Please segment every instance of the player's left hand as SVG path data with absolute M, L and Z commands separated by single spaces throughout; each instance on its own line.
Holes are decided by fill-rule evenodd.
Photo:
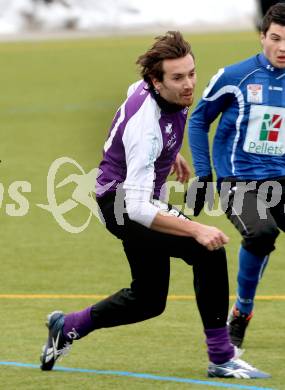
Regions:
M 170 174 L 176 174 L 176 180 L 183 184 L 189 181 L 191 174 L 190 167 L 189 165 L 183 156 L 179 153 L 178 153 L 176 157 L 176 159 L 171 168 Z
M 205 203 L 208 203 L 209 210 L 213 209 L 215 196 L 214 189 L 212 174 L 201 177 L 197 177 L 190 185 L 184 195 L 184 200 L 188 207 L 193 209 L 194 213 L 194 216 L 198 216 L 204 207 Z M 193 191 L 195 198 L 192 197 L 191 194 Z

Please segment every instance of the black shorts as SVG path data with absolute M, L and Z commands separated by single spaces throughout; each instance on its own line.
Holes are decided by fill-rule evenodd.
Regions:
M 204 246 L 200 245 L 197 241 L 190 237 L 178 236 L 159 232 L 148 228 L 134 221 L 130 220 L 126 212 L 121 216 L 117 217 L 115 211 L 115 193 L 110 193 L 102 197 L 96 199 L 100 208 L 100 212 L 104 218 L 103 221 L 106 225 L 106 228 L 114 235 L 123 241 L 146 242 L 148 246 L 152 246 L 154 248 L 159 248 L 159 251 L 162 252 L 170 257 L 182 258 L 187 263 L 192 265 L 192 259 L 208 251 Z M 188 219 L 189 218 L 169 204 L 164 203 L 169 213 L 178 217 Z
M 222 206 L 228 218 L 233 224 L 243 237 L 242 244 L 244 248 L 257 255 L 262 256 L 267 255 L 275 249 L 274 243 L 279 233 L 279 229 L 285 232 L 285 215 L 284 211 L 285 199 L 285 179 L 277 181 L 278 185 L 276 194 L 272 192 L 272 187 L 264 186 L 265 181 L 251 182 L 254 189 L 245 192 L 245 184 L 248 186 L 250 182 L 232 182 L 230 192 L 226 193 L 226 191 L 220 193 Z M 273 200 L 276 195 L 276 201 Z

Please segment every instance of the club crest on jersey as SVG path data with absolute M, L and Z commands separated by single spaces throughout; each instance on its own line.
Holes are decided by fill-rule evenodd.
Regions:
M 172 123 L 168 123 L 165 127 L 165 133 L 167 134 L 171 134 L 172 132 Z
M 263 89 L 262 85 L 258 84 L 248 84 L 247 87 L 247 102 L 250 103 L 258 104 L 262 104 L 263 100 L 263 96 L 262 95 Z
M 259 140 L 262 141 L 268 141 L 277 142 L 278 140 L 280 130 L 283 119 L 281 115 L 265 113 L 263 117 L 259 136 Z

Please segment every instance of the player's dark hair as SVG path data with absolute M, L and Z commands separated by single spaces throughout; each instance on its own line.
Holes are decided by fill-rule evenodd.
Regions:
M 270 7 L 266 13 L 261 24 L 261 29 L 260 27 L 261 32 L 265 35 L 270 27 L 271 23 L 275 23 L 282 26 L 285 26 L 285 4 L 284 2 L 282 3 L 280 2 Z
M 175 59 L 184 57 L 189 54 L 194 58 L 191 46 L 187 41 L 185 41 L 182 35 L 179 31 L 169 31 L 163 36 L 159 36 L 155 38 L 156 40 L 152 47 L 145 53 L 138 57 L 136 64 L 138 64 L 140 68 L 140 72 L 142 77 L 150 86 L 152 85 L 151 78 L 155 78 L 159 81 L 163 81 L 163 60 L 170 59 Z

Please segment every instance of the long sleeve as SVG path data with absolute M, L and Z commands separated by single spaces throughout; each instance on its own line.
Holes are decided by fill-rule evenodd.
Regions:
M 226 102 L 227 92 L 223 89 L 224 84 L 223 75 L 224 71 L 222 68 L 212 79 L 203 94 L 203 96 L 191 116 L 189 121 L 188 134 L 189 145 L 192 155 L 196 176 L 208 176 L 211 172 L 211 160 L 210 155 L 208 135 L 211 125 L 221 112 L 223 112 Z

